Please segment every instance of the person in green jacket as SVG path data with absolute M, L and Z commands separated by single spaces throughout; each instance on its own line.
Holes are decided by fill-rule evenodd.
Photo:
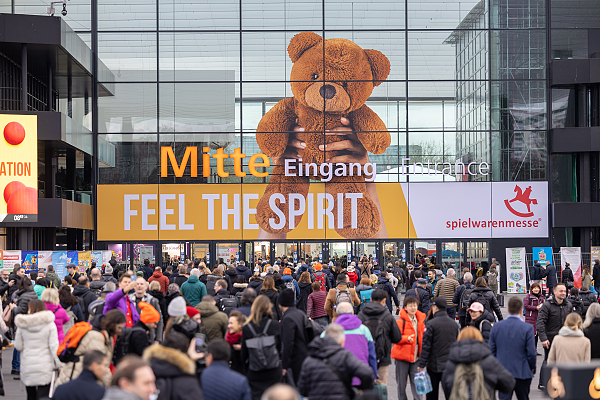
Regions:
M 58 289 L 62 288 L 62 283 L 60 277 L 55 273 L 54 269 L 55 268 L 51 265 L 48 266 L 48 271 L 45 277 L 49 279 L 53 282 L 53 286 Z
M 181 293 L 184 297 L 187 300 L 194 306 L 201 302 L 203 297 L 207 294 L 207 290 L 205 284 L 199 281 L 198 277 L 199 275 L 199 269 L 193 269 L 190 274 L 190 276 L 186 282 L 182 284 L 181 289 Z

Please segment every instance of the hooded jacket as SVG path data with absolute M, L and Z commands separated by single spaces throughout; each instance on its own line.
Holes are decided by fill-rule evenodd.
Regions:
M 15 317 L 15 325 L 17 326 L 15 342 L 15 349 L 21 352 L 21 363 L 20 376 L 21 380 L 25 386 L 38 386 L 51 384 L 53 369 L 60 367 L 62 365 L 57 356 L 57 352 L 59 344 L 58 340 L 54 314 L 50 311 L 42 311 L 34 314 L 20 314 Z
M 577 313 L 578 314 L 583 318 L 581 319 L 585 319 L 584 308 L 583 299 L 579 296 L 568 296 L 568 299 L 571 303 L 573 307 L 573 312 Z
M 232 289 L 231 288 L 231 293 L 232 295 L 236 295 L 239 292 L 243 292 L 248 286 L 248 284 L 246 283 L 234 283 Z
M 492 326 L 495 321 L 494 316 L 488 311 L 484 309 L 484 313 L 476 320 L 471 322 L 471 325 L 480 331 L 484 339 L 485 343 L 488 343 Z
M 75 285 L 72 294 L 78 298 L 80 306 L 86 320 L 89 318 L 89 312 L 88 308 L 90 304 L 98 298 L 98 295 L 92 292 L 88 287 L 80 285 Z
M 555 336 L 552 342 L 548 358 L 548 363 L 579 363 L 590 362 L 591 358 L 591 346 L 590 339 L 584 336 L 584 332 L 581 330 L 574 331 L 564 325 L 559 331 L 558 335 Z
M 307 346 L 309 341 L 306 332 L 306 327 L 308 322 L 305 313 L 295 307 L 289 307 L 283 314 L 281 322 L 282 348 L 282 368 L 285 369 L 291 368 L 293 373 L 295 382 L 299 379 L 303 361 L 307 356 Z
M 262 289 L 261 291 L 256 294 L 259 295 L 263 295 L 267 296 L 270 300 L 273 306 L 272 310 L 273 312 L 273 319 L 277 320 L 277 321 L 281 320 L 282 314 L 281 316 L 281 311 L 279 307 L 277 302 L 278 296 L 280 292 L 274 289 Z
M 262 287 L 263 283 L 263 279 L 261 278 L 252 278 L 248 284 L 248 288 L 249 287 L 253 289 L 258 293 Z
M 545 300 L 544 296 L 540 293 L 539 297 L 530 293 L 525 296 L 524 300 L 525 318 L 525 322 L 526 322 L 533 326 L 534 331 L 534 335 L 536 334 L 537 330 L 536 326 L 536 322 L 538 317 L 539 310 L 537 308 L 538 305 L 542 305 Z
M 224 339 L 227 330 L 228 318 L 224 312 L 219 311 L 217 307 L 211 303 L 207 302 L 200 302 L 195 308 L 199 310 L 201 315 L 202 323 L 203 324 L 207 334 L 207 338 L 209 342 L 215 339 Z
M 237 281 L 239 275 L 236 269 L 237 268 L 227 268 L 225 271 L 225 273 L 229 278 L 232 283 L 238 282 Z
M 419 311 L 416 312 L 417 326 L 417 332 L 415 332 L 414 327 L 406 310 L 402 307 L 399 318 L 395 321 L 401 333 L 401 340 L 393 346 L 391 356 L 393 359 L 414 363 L 415 361 L 415 348 L 418 343 L 419 349 L 417 352 L 417 357 L 420 356 L 422 350 L 423 336 L 425 328 L 425 322 L 426 314 Z M 412 342 L 407 339 L 414 334 Z
M 32 287 L 29 291 L 24 289 L 16 292 L 17 302 L 17 306 L 12 310 L 13 316 L 20 314 L 28 314 L 28 305 L 31 300 L 38 299 L 37 295 Z
M 373 372 L 373 377 L 377 376 L 377 363 L 375 345 L 371 334 L 369 330 L 356 315 L 349 314 L 343 314 L 338 316 L 335 322 L 343 327 L 345 332 L 345 341 L 344 348 L 352 353 L 361 361 L 370 366 Z M 352 382 L 353 387 L 361 383 L 355 377 Z M 322 332 L 321 337 L 325 337 L 325 332 Z
M 158 345 L 152 345 L 145 350 L 143 354 L 143 359 L 149 362 L 156 378 L 156 384 L 157 388 L 160 392 L 157 400 L 180 400 L 195 399 L 202 400 L 203 397 L 198 380 L 196 378 L 196 364 L 187 355 L 176 349 L 171 348 Z
M 238 265 L 236 268 L 237 274 L 244 276 L 248 281 L 252 276 L 252 271 L 250 271 L 250 269 L 244 265 Z
M 378 342 L 377 338 L 373 338 L 376 350 L 376 353 L 383 353 L 384 357 L 378 360 L 378 367 L 391 365 L 391 355 L 392 345 L 400 342 L 402 336 L 399 328 L 394 318 L 387 308 L 380 304 L 375 302 L 371 302 L 366 304 L 358 314 L 358 318 L 361 320 L 363 324 L 372 319 L 382 320 L 382 329 L 381 338 Z
M 205 285 L 199 281 L 198 277 L 194 275 L 191 275 L 186 282 L 182 284 L 181 288 L 181 292 L 184 297 L 194 306 L 201 302 L 202 298 L 207 294 L 207 290 Z
M 490 394 L 491 398 L 494 398 L 494 389 L 504 393 L 509 393 L 513 390 L 516 380 L 497 360 L 492 354 L 490 349 L 486 344 L 475 339 L 465 339 L 454 344 L 450 350 L 449 357 L 444 369 L 441 382 L 446 398 L 449 398 L 454 382 L 455 371 L 458 364 L 470 364 L 478 362 L 482 368 L 486 387 Z
M 395 290 L 388 278 L 384 277 L 379 277 L 377 284 L 374 285 L 374 288 L 381 288 L 388 293 L 388 298 L 386 302 L 386 305 L 390 312 L 392 312 L 392 299 L 396 307 L 398 307 L 399 303 L 397 295 Z
M 90 283 L 90 289 L 94 294 L 99 295 L 101 292 L 106 282 L 101 280 L 92 280 Z
M 105 283 L 110 282 L 117 284 L 119 282 L 111 275 L 113 274 L 105 274 L 101 276 L 100 280 Z
M 63 341 L 64 337 L 64 333 L 63 326 L 70 319 L 68 315 L 64 309 L 59 304 L 55 304 L 44 302 L 47 310 L 53 312 L 55 316 L 55 320 L 54 320 L 57 330 L 58 339 L 59 345 Z
M 323 360 L 328 360 L 329 364 L 337 371 L 341 377 L 355 377 L 361 382 L 360 389 L 367 390 L 373 388 L 373 373 L 369 367 L 358 359 L 350 352 L 339 345 L 332 337 L 314 338 L 308 347 L 308 356 L 302 364 L 300 378 L 297 384 L 299 393 L 313 400 L 348 400 L 349 396 L 346 387 L 351 382 L 342 382 L 331 370 Z
M 300 297 L 297 298 L 297 302 L 296 306 L 297 308 L 305 313 L 307 312 L 307 303 L 309 295 L 312 293 L 312 287 L 310 282 L 299 282 L 298 285 L 300 289 Z
M 126 295 L 122 289 L 119 289 L 114 292 L 106 294 L 104 309 L 102 315 L 106 315 L 107 312 L 113 309 L 119 309 L 125 315 L 127 315 L 127 311 L 128 303 L 131 311 L 131 317 L 134 325 L 139 319 L 139 314 L 136 308 L 136 304 L 130 300 L 130 298 Z M 86 311 L 82 310 L 84 313 L 84 317 L 86 314 L 87 308 L 86 306 Z
M 557 303 L 554 297 L 553 297 L 543 303 L 539 311 L 537 322 L 536 321 L 537 332 L 540 341 L 552 340 L 559 332 L 559 331 L 563 326 L 567 315 L 572 312 L 573 307 L 569 300 L 565 299 L 561 304 Z
M 167 293 L 167 289 L 169 284 L 169 280 L 166 276 L 165 277 L 161 271 L 155 271 L 152 275 L 148 280 L 149 283 L 155 281 L 159 282 L 161 287 L 161 291 L 165 294 Z
M 282 279 L 284 283 L 284 285 L 287 289 L 287 284 L 288 282 L 292 282 L 296 290 L 296 302 L 297 302 L 300 296 L 300 290 L 298 282 L 290 275 L 282 275 Z
M 62 283 L 60 277 L 54 272 L 48 272 L 46 275 L 47 278 L 51 280 L 55 288 L 59 289 L 62 287 Z
M 337 318 L 337 313 L 334 307 L 336 303 L 336 288 L 342 291 L 348 289 L 352 298 L 354 306 L 358 306 L 362 303 L 356 293 L 355 288 L 349 288 L 345 282 L 338 282 L 337 286 L 329 291 L 327 295 L 325 304 L 324 308 L 330 318 Z
M 586 315 L 588 309 L 591 304 L 597 302 L 598 300 L 597 295 L 590 290 L 580 290 L 579 295 L 583 301 L 584 315 Z
M 496 296 L 490 287 L 475 287 L 471 293 L 469 301 L 469 306 L 475 302 L 480 302 L 484 305 L 485 309 L 491 313 L 495 313 L 497 317 L 497 320 L 502 320 L 503 316 L 498 302 Z

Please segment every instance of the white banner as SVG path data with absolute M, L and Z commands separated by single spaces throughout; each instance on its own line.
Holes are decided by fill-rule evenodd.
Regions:
M 38 251 L 38 269 L 42 268 L 46 270 L 47 273 L 48 267 L 50 265 L 52 265 L 52 256 L 53 252 L 51 251 Z
M 16 264 L 21 265 L 21 251 L 19 250 L 4 250 L 3 253 L 3 267 L 12 270 L 13 268 Z
M 106 251 L 102 251 L 103 255 L 102 260 L 102 264 L 105 266 L 109 265 L 109 261 L 111 260 L 112 255 L 112 251 L 108 250 L 104 250 Z
M 527 290 L 526 285 L 526 249 L 521 247 L 522 248 L 506 248 L 507 279 L 508 293 L 526 293 Z
M 457 182 L 453 183 L 402 183 L 402 189 L 409 208 L 409 213 L 418 238 L 436 237 L 441 238 L 505 238 L 528 237 L 548 237 L 548 182 Z
M 576 288 L 581 288 L 581 247 L 561 247 L 561 273 L 565 267 L 565 263 L 569 262 L 574 278 L 574 284 Z M 558 277 L 559 281 L 562 280 L 562 274 Z

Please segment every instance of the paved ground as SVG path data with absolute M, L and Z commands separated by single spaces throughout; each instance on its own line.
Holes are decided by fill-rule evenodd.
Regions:
M 26 397 L 25 388 L 20 380 L 14 380 L 12 375 L 10 375 L 11 369 L 11 363 L 13 351 L 10 349 L 2 352 L 2 372 L 4 380 L 5 394 L 5 398 L 10 400 L 25 399 Z M 537 385 L 539 377 L 539 368 L 543 360 L 543 356 L 538 356 L 538 372 L 532 382 L 530 398 L 532 400 L 548 399 L 550 398 L 537 389 Z M 398 400 L 397 389 L 395 378 L 394 364 L 390 368 L 388 382 L 388 399 L 393 400 Z M 412 400 L 412 395 L 409 387 L 407 390 L 408 398 Z M 543 350 L 539 344 L 538 351 L 539 353 L 543 354 Z M 506 308 L 502 309 L 504 315 L 507 315 Z M 514 395 L 512 399 L 517 399 Z

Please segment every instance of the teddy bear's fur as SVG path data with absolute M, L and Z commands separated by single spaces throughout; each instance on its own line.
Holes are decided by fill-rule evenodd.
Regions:
M 269 218 L 279 221 L 279 217 L 270 209 L 269 198 L 273 193 L 282 193 L 287 201 L 278 205 L 284 215 L 288 215 L 289 193 L 300 193 L 306 197 L 309 190 L 309 177 L 284 176 L 284 160 L 279 158 L 286 150 L 290 133 L 296 124 L 304 128 L 304 132 L 297 132 L 297 138 L 305 143 L 306 147 L 298 152 L 303 162 L 320 164 L 337 155 L 335 151 L 326 152 L 319 149 L 320 145 L 347 139 L 344 135 L 325 135 L 325 131 L 341 126 L 340 117 L 347 117 L 358 138 L 368 152 L 382 154 L 390 144 L 391 138 L 383 122 L 365 103 L 376 86 L 386 79 L 390 71 L 390 62 L 380 51 L 363 49 L 351 41 L 344 39 L 325 39 L 313 32 L 302 32 L 293 37 L 288 47 L 288 52 L 293 64 L 291 75 L 291 87 L 294 97 L 281 100 L 261 119 L 257 129 L 257 141 L 260 148 L 266 155 L 278 161 L 274 167 L 270 182 L 257 206 L 257 220 L 261 228 L 269 233 L 280 234 L 289 232 L 289 221 L 282 229 L 274 230 L 269 225 Z M 344 238 L 370 238 L 378 232 L 381 224 L 378 209 L 367 193 L 363 176 L 334 177 L 326 185 L 326 191 L 336 199 L 333 215 L 337 215 L 337 193 L 363 193 L 363 198 L 358 200 L 358 214 L 357 228 L 351 229 L 350 199 L 344 199 L 344 227 L 336 230 Z M 297 227 L 302 217 L 298 216 L 295 221 Z

